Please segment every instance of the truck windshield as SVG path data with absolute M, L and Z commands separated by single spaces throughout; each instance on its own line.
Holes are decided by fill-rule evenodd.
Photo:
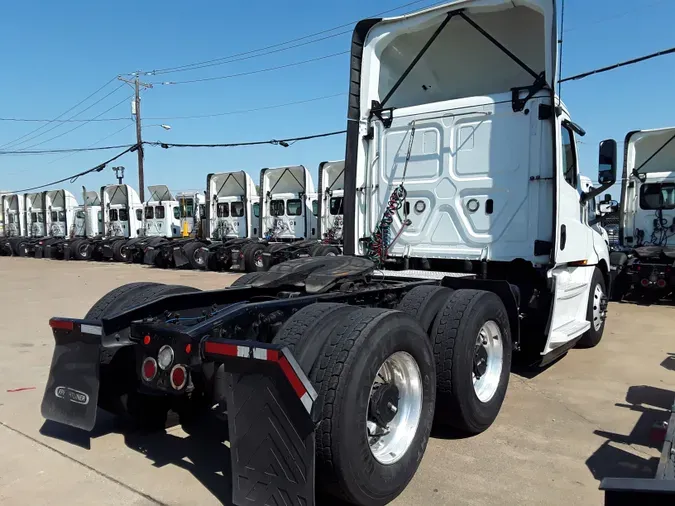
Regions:
M 301 203 L 303 202 L 299 199 L 289 199 L 287 202 L 287 216 L 300 216 L 302 213 L 302 208 Z
M 31 222 L 37 222 L 37 213 L 31 213 Z
M 58 221 L 63 222 L 67 221 L 66 220 L 66 215 L 65 211 L 59 211 L 58 214 Z
M 51 211 L 51 221 L 54 222 L 58 221 L 58 215 L 57 211 Z
M 649 183 L 641 186 L 640 191 L 640 205 L 641 209 L 646 210 L 675 209 L 675 183 Z
M 165 211 L 164 207 L 160 206 L 156 206 L 158 207 L 155 207 L 155 215 L 157 219 L 164 219 L 165 215 Z
M 217 206 L 217 217 L 221 218 L 228 217 L 229 217 L 229 207 L 228 203 L 219 203 Z
M 329 210 L 331 215 L 342 215 L 343 213 L 343 197 L 333 197 L 330 201 L 330 210 Z
M 232 217 L 243 217 L 244 215 L 244 204 L 241 202 L 233 202 L 231 205 L 231 213 Z
M 109 220 L 112 221 L 118 221 L 118 213 L 116 209 L 110 209 L 109 212 Z
M 79 209 L 76 213 L 76 218 L 79 219 L 83 219 L 85 218 L 85 214 L 84 211 L 80 210 Z
M 254 205 L 253 203 L 253 211 L 254 217 L 258 218 L 260 215 L 260 205 L 259 203 L 255 203 Z
M 177 207 L 173 207 L 173 212 L 175 220 L 176 219 L 180 219 L 180 208 L 176 206 Z
M 145 219 L 153 219 L 154 217 L 154 208 L 150 206 L 149 206 L 145 208 Z
M 129 219 L 128 210 L 126 209 L 119 209 L 119 220 L 122 221 L 126 221 Z
M 270 215 L 273 216 L 283 216 L 284 214 L 284 201 L 282 200 L 274 200 L 270 201 Z

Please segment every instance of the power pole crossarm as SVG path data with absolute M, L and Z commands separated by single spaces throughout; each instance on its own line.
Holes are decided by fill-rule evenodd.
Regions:
M 129 80 L 119 76 L 118 79 L 134 86 L 134 109 L 136 125 L 137 148 L 138 160 L 138 185 L 139 195 L 142 202 L 145 202 L 144 195 L 144 151 L 142 137 L 140 88 L 152 88 L 152 84 L 140 82 L 139 75 L 137 71 L 134 75 L 134 80 Z

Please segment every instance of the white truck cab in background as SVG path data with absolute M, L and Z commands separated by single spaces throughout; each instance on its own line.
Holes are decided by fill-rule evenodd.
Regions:
M 45 192 L 37 192 L 35 193 L 28 193 L 24 194 L 24 206 L 27 226 L 26 235 L 29 238 L 37 238 L 46 236 L 45 221 Z
M 609 283 L 609 253 L 605 239 L 586 219 L 586 203 L 615 182 L 617 144 L 611 140 L 601 143 L 600 188 L 584 193 L 579 172 L 577 138 L 586 133 L 575 123 L 554 90 L 557 60 L 555 3 L 551 0 L 493 1 L 457 1 L 398 18 L 365 20 L 356 25 L 352 45 L 352 74 L 349 105 L 344 187 L 357 189 L 345 194 L 345 254 L 367 255 L 388 269 L 404 269 L 409 276 L 422 270 L 471 274 L 486 280 L 505 280 L 517 288 L 523 325 L 528 331 L 518 345 L 542 363 L 549 362 L 578 342 L 585 346 L 595 346 L 602 336 Z
M 207 238 L 217 241 L 224 241 L 237 238 L 242 239 L 259 237 L 259 219 L 260 213 L 258 196 L 254 181 L 248 173 L 243 171 L 208 174 L 207 179 Z
M 612 253 L 612 268 L 616 281 L 613 297 L 619 300 L 630 292 L 654 299 L 675 295 L 675 127 L 658 129 L 633 131 L 627 134 L 625 141 L 625 152 L 619 212 L 619 250 Z
M 317 237 L 317 226 L 312 226 L 314 217 L 312 201 L 316 199 L 316 193 L 313 181 L 310 173 L 303 165 L 262 169 L 260 177 L 261 207 L 260 230 L 261 236 L 272 242 L 283 242 L 304 240 Z
M 343 226 L 344 214 L 343 210 L 344 190 L 344 170 L 345 166 L 344 161 L 327 162 L 320 163 L 319 169 L 318 220 L 318 238 L 331 244 L 341 244 L 343 233 Z

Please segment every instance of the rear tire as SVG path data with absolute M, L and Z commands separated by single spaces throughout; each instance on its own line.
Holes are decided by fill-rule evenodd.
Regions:
M 18 256 L 23 257 L 27 257 L 28 255 L 28 244 L 23 241 L 18 243 L 16 247 L 18 254 Z
M 591 325 L 590 329 L 582 335 L 581 339 L 577 342 L 577 347 L 582 348 L 591 348 L 597 346 L 602 338 L 605 325 L 604 315 L 601 305 L 607 303 L 603 299 L 606 295 L 605 281 L 601 271 L 596 266 L 592 277 L 586 316 Z
M 199 270 L 204 270 L 207 266 L 207 256 L 198 251 L 202 248 L 203 244 L 199 242 L 191 242 L 183 247 L 183 251 L 187 258 L 192 269 Z
M 119 240 L 113 243 L 112 248 L 113 259 L 118 262 L 130 262 L 130 254 L 129 250 L 126 246 L 127 241 L 123 240 Z
M 435 377 L 432 350 L 427 336 L 412 317 L 397 311 L 370 308 L 356 310 L 346 315 L 330 334 L 316 366 L 312 371 L 311 378 L 319 393 L 315 408 L 320 418 L 316 433 L 316 470 L 317 488 L 329 494 L 356 504 L 377 506 L 387 504 L 400 494 L 417 471 L 428 441 L 432 423 L 435 399 Z M 391 444 L 386 442 L 386 434 L 370 435 L 374 405 L 382 409 L 383 396 L 374 402 L 380 387 L 390 388 L 399 376 L 385 371 L 390 383 L 376 383 L 385 363 L 390 364 L 394 357 L 405 357 L 405 362 L 418 380 L 416 390 L 402 389 L 401 406 L 408 408 L 395 411 L 394 419 L 385 425 L 397 432 L 396 421 L 406 427 L 416 427 L 401 434 L 400 445 L 392 446 L 391 462 L 383 463 L 378 443 L 389 449 Z
M 315 248 L 311 251 L 311 255 L 316 257 L 325 256 L 337 256 L 341 255 L 340 249 L 335 246 L 329 245 L 321 245 Z
M 260 272 L 265 270 L 262 254 L 265 250 L 265 246 L 261 243 L 250 243 L 243 247 L 241 254 L 242 253 L 244 257 L 244 266 L 246 272 Z
M 494 293 L 478 290 L 461 289 L 454 291 L 439 312 L 432 327 L 431 338 L 433 343 L 437 377 L 437 392 L 436 422 L 440 425 L 449 425 L 471 434 L 477 434 L 487 429 L 495 420 L 499 412 L 507 390 L 511 365 L 512 343 L 508 315 L 500 298 Z M 494 347 L 492 353 L 484 346 L 478 345 L 479 338 L 482 342 L 489 331 L 488 344 Z M 501 359 L 497 350 L 501 344 Z
M 416 318 L 425 332 L 430 333 L 432 326 L 437 315 L 453 291 L 452 289 L 435 285 L 423 285 L 414 288 L 407 293 L 395 308 Z
M 284 345 L 293 353 L 294 357 L 305 373 L 309 376 L 324 346 L 326 339 L 330 333 L 340 322 L 347 315 L 359 309 L 358 307 L 337 303 L 314 303 L 303 308 L 288 319 L 274 337 L 272 343 Z

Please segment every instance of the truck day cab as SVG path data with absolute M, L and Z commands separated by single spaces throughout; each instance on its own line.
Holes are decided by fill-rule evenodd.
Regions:
M 315 505 L 315 489 L 356 505 L 385 505 L 399 495 L 413 477 L 423 456 L 433 424 L 452 426 L 472 435 L 484 431 L 495 421 L 505 396 L 514 353 L 533 364 L 547 364 L 574 346 L 597 346 L 604 330 L 609 279 L 609 253 L 603 237 L 582 218 L 587 202 L 615 182 L 616 142 L 604 141 L 600 148 L 599 188 L 582 193 L 575 140 L 582 132 L 555 95 L 556 57 L 556 9 L 554 0 L 455 1 L 397 18 L 363 20 L 356 25 L 352 40 L 344 189 L 344 256 L 297 258 L 242 277 L 229 289 L 202 292 L 186 287 L 133 284 L 118 288 L 96 303 L 84 319 L 52 318 L 56 349 L 42 405 L 44 417 L 88 430 L 94 426 L 97 406 L 148 421 L 150 411 L 160 425 L 169 406 L 190 415 L 204 398 L 207 405 L 226 401 L 229 418 L 233 504 L 259 505 L 286 502 Z M 271 200 L 263 190 L 264 206 Z M 82 367 L 73 375 L 73 362 Z
M 204 196 L 198 192 L 178 192 L 175 197 L 166 185 L 162 185 L 149 186 L 150 197 L 144 205 L 142 232 L 138 237 L 128 240 L 122 249 L 126 261 L 134 261 L 162 267 L 171 267 L 182 266 L 180 262 L 176 264 L 174 251 L 190 241 L 202 228 L 201 222 L 204 208 Z
M 252 266 L 263 247 L 260 241 L 260 202 L 254 181 L 246 171 L 234 171 L 208 174 L 206 184 L 206 239 L 192 252 L 201 267 L 216 271 L 231 269 L 233 262 L 233 251 L 237 250 L 237 258 L 241 254 L 248 266 Z
M 675 287 L 675 127 L 652 130 L 634 131 L 626 135 L 624 165 L 619 213 L 619 238 L 620 250 L 612 253 L 612 269 L 616 280 L 613 296 L 619 300 L 630 291 L 657 298 L 673 294 Z

